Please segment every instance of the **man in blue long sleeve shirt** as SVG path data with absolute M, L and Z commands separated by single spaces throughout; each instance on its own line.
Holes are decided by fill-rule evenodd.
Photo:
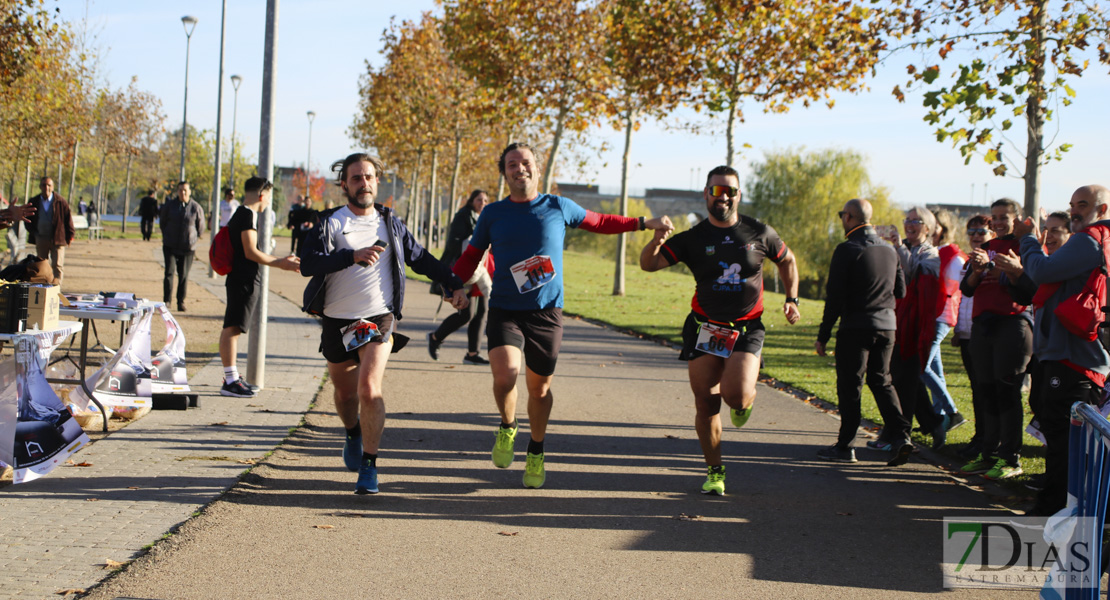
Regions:
M 1034 334 L 1034 350 L 1044 370 L 1041 393 L 1044 400 L 1044 414 L 1041 420 L 1041 429 L 1046 439 L 1046 482 L 1032 511 L 1036 516 L 1053 514 L 1066 505 L 1068 461 L 1068 439 L 1071 405 L 1077 401 L 1097 403 L 1110 368 L 1110 357 L 1098 340 L 1089 342 L 1067 331 L 1053 312 L 1060 302 L 1077 294 L 1083 289 L 1092 271 L 1103 265 L 1103 253 L 1099 243 L 1086 230 L 1088 226 L 1110 227 L 1110 190 L 1102 186 L 1090 185 L 1075 190 L 1070 202 L 1073 236 L 1049 257 L 1042 250 L 1037 225 L 1032 219 L 1016 222 L 1014 232 L 1020 240 L 1021 258 L 1025 274 L 1040 286 L 1055 285 L 1056 289 L 1035 312 Z

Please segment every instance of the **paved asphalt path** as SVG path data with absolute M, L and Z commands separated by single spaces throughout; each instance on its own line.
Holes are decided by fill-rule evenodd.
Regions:
M 497 421 L 488 369 L 463 365 L 465 330 L 449 338 L 434 363 L 424 349 L 436 302 L 424 284 L 410 282 L 401 331 L 413 337 L 410 346 L 391 358 L 385 381 L 388 418 L 379 461 L 381 493 L 370 497 L 353 495 L 355 474 L 344 470 L 340 456 L 342 430 L 326 385 L 303 426 L 233 488 L 120 573 L 90 592 L 89 598 L 337 598 L 547 597 L 914 598 L 944 593 L 940 569 L 943 517 L 1003 515 L 982 493 L 972 491 L 936 467 L 914 460 L 902 469 L 885 467 L 886 454 L 861 448 L 857 465 L 835 465 L 817 460 L 815 450 L 834 441 L 838 421 L 821 411 L 761 384 L 751 422 L 740 431 L 724 420 L 728 496 L 710 498 L 699 493 L 705 471 L 693 428 L 693 402 L 677 351 L 569 318 L 554 385 L 555 407 L 547 441 L 547 484 L 539 491 L 521 486 L 526 429 L 517 438 L 517 460 L 509 469 L 495 469 L 489 459 Z M 947 594 L 960 598 L 1032 598 L 1035 593 L 958 590 Z M 303 280 L 274 278 L 278 293 L 298 300 Z M 518 415 L 523 426 L 527 420 L 522 396 Z

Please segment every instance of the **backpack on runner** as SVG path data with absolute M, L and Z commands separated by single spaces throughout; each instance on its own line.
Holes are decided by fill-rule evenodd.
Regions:
M 1104 349 L 1110 352 L 1110 325 L 1107 321 L 1107 316 L 1110 311 L 1107 295 L 1108 284 L 1107 279 L 1110 275 L 1106 266 L 1110 263 L 1110 227 L 1103 225 L 1093 225 L 1083 230 L 1099 244 L 1103 258 L 1102 265 L 1097 269 L 1093 270 L 1084 287 L 1079 293 L 1060 302 L 1054 311 L 1055 315 L 1069 332 L 1089 342 L 1099 340 Z
M 232 269 L 233 257 L 233 249 L 230 239 L 229 228 L 225 227 L 219 230 L 213 239 L 209 252 L 210 265 L 215 273 L 222 275 L 226 275 L 230 273 Z

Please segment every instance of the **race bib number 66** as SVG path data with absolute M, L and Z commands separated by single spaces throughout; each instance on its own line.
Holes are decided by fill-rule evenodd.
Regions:
M 695 350 L 725 358 L 729 357 L 732 353 L 740 332 L 726 327 L 719 326 L 709 323 L 705 323 L 700 326 L 695 346 Z

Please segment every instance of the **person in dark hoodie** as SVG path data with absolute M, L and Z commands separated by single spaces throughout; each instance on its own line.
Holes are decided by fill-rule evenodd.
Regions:
M 1110 242 L 1110 190 L 1100 185 L 1087 185 L 1073 192 L 1070 204 L 1072 236 L 1050 256 L 1043 251 L 1035 222 L 1029 218 L 1014 225 L 1014 234 L 1019 243 L 1025 275 L 1041 286 L 1038 296 L 1043 305 L 1037 310 L 1033 333 L 1033 344 L 1041 364 L 1041 395 L 1040 428 L 1046 439 L 1045 482 L 1032 511 L 1034 515 L 1045 516 L 1053 514 L 1066 505 L 1068 477 L 1068 441 L 1071 405 L 1078 401 L 1094 404 L 1098 402 L 1110 368 L 1110 355 L 1098 340 L 1088 341 L 1068 331 L 1053 311 L 1065 300 L 1082 291 L 1092 271 L 1102 268 L 1104 256 L 1102 246 Z
M 971 349 L 976 376 L 975 396 L 983 402 L 982 447 L 979 455 L 961 468 L 964 474 L 980 474 L 989 479 L 1005 479 L 1022 474 L 1019 458 L 1021 448 L 1024 416 L 1021 387 L 1032 353 L 1032 315 L 1028 305 L 1015 302 L 1010 288 L 1019 282 L 1013 281 L 994 263 L 994 257 L 1018 251 L 1019 243 L 1014 234 L 1014 224 L 1021 219 L 1021 209 L 1016 201 L 1004 197 L 991 205 L 991 225 L 997 237 L 982 244 L 969 258 L 970 265 L 960 287 L 963 294 L 974 298 Z
M 894 466 L 906 463 L 913 450 L 909 437 L 910 423 L 903 413 L 890 376 L 890 363 L 894 348 L 897 323 L 895 312 L 896 300 L 905 296 L 905 281 L 897 252 L 877 235 L 871 223 L 872 206 L 866 199 L 851 199 L 838 214 L 847 239 L 836 247 L 831 260 L 824 313 L 815 345 L 817 355 L 826 356 L 826 348 L 836 321 L 840 320 L 835 349 L 836 353 L 837 391 L 841 422 L 837 443 L 818 451 L 819 458 L 837 462 L 857 462 L 851 443 L 857 434 L 861 418 L 861 389 L 865 380 L 874 397 L 883 419 L 892 454 L 888 464 Z

